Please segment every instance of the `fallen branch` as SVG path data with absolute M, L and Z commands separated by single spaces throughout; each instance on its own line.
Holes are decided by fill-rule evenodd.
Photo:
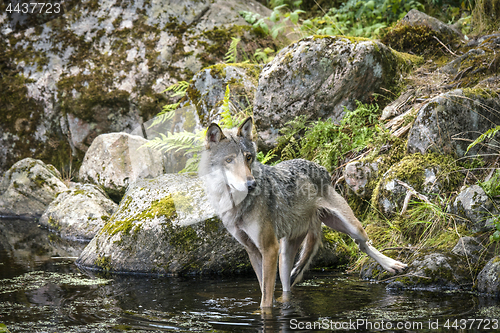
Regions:
M 409 185 L 401 181 L 396 179 L 395 181 L 400 185 L 406 188 L 408 192 L 407 193 L 404 202 L 402 210 L 400 214 L 401 215 L 402 215 L 406 212 L 410 199 L 412 195 L 429 204 L 431 204 L 431 203 L 427 197 L 421 194 L 416 191 Z
M 389 278 L 378 281 L 376 282 L 384 282 L 395 279 L 401 277 L 414 277 L 427 279 L 431 279 L 431 277 L 423 276 L 418 275 L 410 273 L 406 273 L 408 274 L 398 275 L 394 276 Z
M 444 48 L 445 46 L 445 49 L 453 55 L 455 56 L 459 56 L 452 51 L 443 43 L 435 36 L 432 37 L 437 40 Z

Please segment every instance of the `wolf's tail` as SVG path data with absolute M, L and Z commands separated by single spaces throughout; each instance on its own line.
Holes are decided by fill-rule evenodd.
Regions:
M 302 280 L 304 272 L 307 270 L 312 260 L 322 243 L 321 223 L 319 220 L 310 224 L 313 226 L 308 232 L 302 244 L 302 248 L 300 253 L 299 258 L 292 271 L 291 276 L 291 284 L 292 288 L 294 285 Z

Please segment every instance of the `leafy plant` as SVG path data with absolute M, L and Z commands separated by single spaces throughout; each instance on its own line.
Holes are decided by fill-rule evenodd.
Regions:
M 379 108 L 376 104 L 372 105 L 365 104 L 358 102 L 357 108 L 353 111 L 346 109 L 344 117 L 339 124 L 335 124 L 330 118 L 325 121 L 317 121 L 309 123 L 304 115 L 299 116 L 287 123 L 285 127 L 279 131 L 281 135 L 278 139 L 278 144 L 274 152 L 279 153 L 282 160 L 298 158 L 303 158 L 314 161 L 331 171 L 337 167 L 345 154 L 352 151 L 358 151 L 364 148 L 374 140 L 375 135 L 381 133 L 382 129 L 378 125 Z
M 168 121 L 173 118 L 174 114 L 172 111 L 176 110 L 179 106 L 181 102 L 176 102 L 178 103 L 168 104 L 162 107 L 162 111 L 158 113 L 149 127 L 149 129 L 159 124 L 164 123 Z M 189 83 L 185 81 L 179 81 L 179 82 L 170 86 L 163 91 L 163 93 L 170 91 L 174 92 L 170 97 L 184 97 L 186 93 Z
M 490 139 L 494 137 L 500 130 L 500 125 L 493 128 L 492 128 L 488 130 L 484 133 L 480 135 L 477 139 L 468 146 L 466 153 L 468 153 L 468 151 L 478 144 L 486 140 L 486 139 Z M 497 146 L 497 148 L 500 148 L 500 147 Z
M 241 39 L 233 37 L 231 37 L 232 39 L 230 46 L 226 54 L 224 59 L 226 63 L 236 63 L 237 61 L 237 52 L 238 54 L 237 46 Z

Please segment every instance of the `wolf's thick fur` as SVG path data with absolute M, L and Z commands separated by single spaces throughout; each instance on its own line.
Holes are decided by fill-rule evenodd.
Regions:
M 210 202 L 218 213 L 228 231 L 245 247 L 260 284 L 262 294 L 261 308 L 272 307 L 278 258 L 279 255 L 279 273 L 284 293 L 288 293 L 293 285 L 301 279 L 321 243 L 321 223 L 351 236 L 356 242 L 361 250 L 377 261 L 383 268 L 392 273 L 403 269 L 407 266 L 382 254 L 370 245 L 367 235 L 345 200 L 331 186 L 330 176 L 326 169 L 312 162 L 300 159 L 285 161 L 273 167 L 261 164 L 256 159 L 255 145 L 252 141 L 252 119 L 248 118 L 239 128 L 223 132 L 217 124 L 211 124 L 207 131 L 206 148 L 202 155 L 199 170 L 200 175 L 204 177 Z M 302 245 L 302 249 L 298 261 L 294 264 L 295 256 Z

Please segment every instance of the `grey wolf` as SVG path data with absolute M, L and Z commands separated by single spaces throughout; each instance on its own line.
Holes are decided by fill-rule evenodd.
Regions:
M 282 285 L 284 296 L 289 295 L 292 286 L 301 279 L 321 243 L 321 222 L 333 229 L 347 234 L 353 238 L 361 250 L 377 261 L 387 272 L 394 273 L 403 269 L 406 265 L 384 255 L 370 245 L 369 239 L 361 224 L 343 197 L 336 193 L 331 184 L 330 176 L 326 169 L 312 162 L 301 159 L 285 161 L 273 166 L 263 165 L 256 160 L 256 146 L 252 139 L 253 118 L 247 118 L 239 128 L 222 131 L 218 124 L 212 123 L 207 129 L 205 149 L 202 153 L 199 169 L 199 175 L 204 178 L 210 203 L 216 211 L 227 229 L 245 248 L 258 279 L 262 295 L 260 306 L 264 309 L 272 307 L 278 259 L 279 257 L 279 274 Z M 301 246 L 301 253 L 296 263 L 293 262 Z

